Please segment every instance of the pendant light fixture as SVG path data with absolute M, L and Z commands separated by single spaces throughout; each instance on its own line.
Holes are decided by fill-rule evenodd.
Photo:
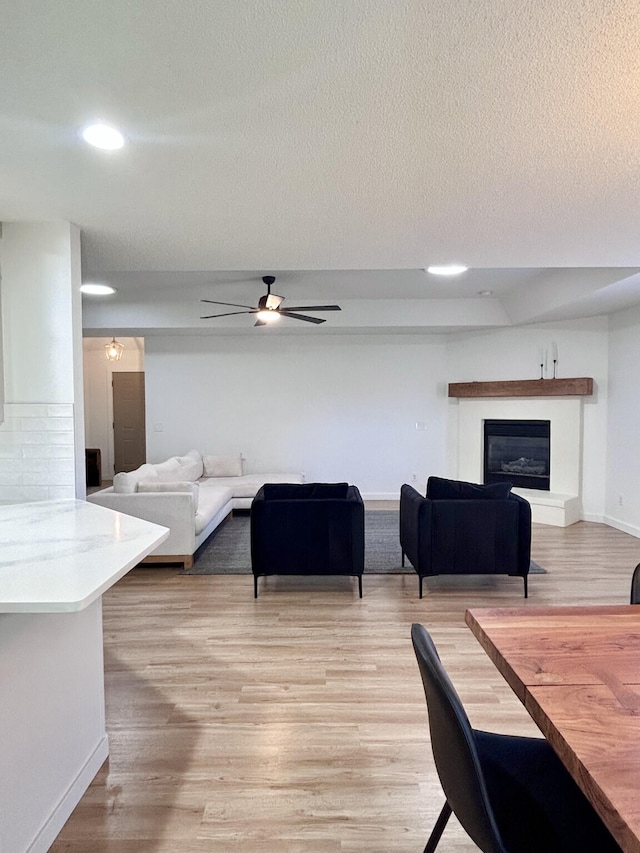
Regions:
M 107 360 L 111 362 L 119 361 L 121 359 L 124 348 L 123 344 L 115 340 L 114 336 L 111 342 L 105 344 L 105 352 Z

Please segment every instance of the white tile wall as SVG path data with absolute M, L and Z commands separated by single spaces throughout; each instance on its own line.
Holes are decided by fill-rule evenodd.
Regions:
M 73 405 L 25 404 L 15 404 L 5 403 L 5 421 L 0 426 L 0 502 L 17 502 L 75 497 L 74 446 L 74 428 Z

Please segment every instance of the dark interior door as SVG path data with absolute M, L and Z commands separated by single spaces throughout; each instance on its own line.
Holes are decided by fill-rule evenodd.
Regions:
M 114 473 L 125 472 L 134 470 L 146 461 L 145 403 L 144 372 L 114 372 L 112 376 L 113 384 L 113 418 L 114 440 Z

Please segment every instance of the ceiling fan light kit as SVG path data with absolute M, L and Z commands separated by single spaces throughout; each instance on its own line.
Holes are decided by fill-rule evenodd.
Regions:
M 271 309 L 267 308 L 259 310 L 256 315 L 257 319 L 265 323 L 277 322 L 280 318 L 280 313 L 275 309 Z
M 257 307 L 206 299 L 202 299 L 201 302 L 245 309 L 245 310 L 203 316 L 199 319 L 209 319 L 242 314 L 254 314 L 257 318 L 254 326 L 262 326 L 278 320 L 283 316 L 315 324 L 327 322 L 323 319 L 309 316 L 297 312 L 304 311 L 341 311 L 340 305 L 332 305 L 297 306 L 292 308 L 285 308 L 281 307 L 284 297 L 271 293 L 271 287 L 276 281 L 275 276 L 265 275 L 261 279 L 267 287 L 267 293 L 260 297 Z

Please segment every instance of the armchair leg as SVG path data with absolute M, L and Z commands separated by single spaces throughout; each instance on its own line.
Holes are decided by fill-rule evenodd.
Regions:
M 423 595 L 423 578 L 420 574 L 419 577 L 419 598 L 422 599 Z
M 524 597 L 528 599 L 528 575 L 525 575 L 523 579 L 524 581 Z
M 362 598 L 362 575 L 359 575 L 358 578 L 359 598 Z
M 254 575 L 254 598 L 258 598 L 258 579 L 257 575 Z
M 434 853 L 451 814 L 452 810 L 448 802 L 445 803 L 438 818 L 423 853 Z

